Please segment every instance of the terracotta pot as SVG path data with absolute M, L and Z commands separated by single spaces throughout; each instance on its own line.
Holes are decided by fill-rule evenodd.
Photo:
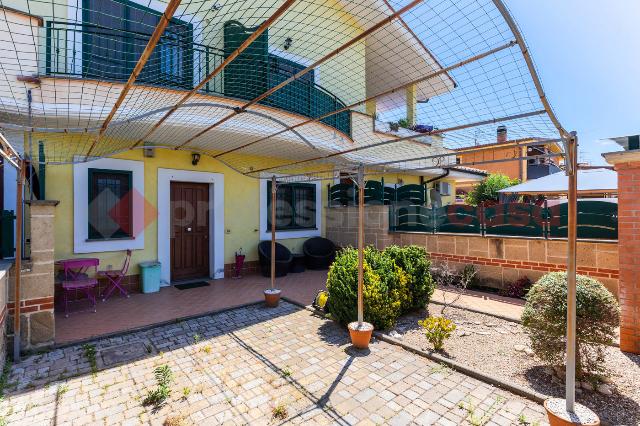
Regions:
M 359 349 L 367 349 L 372 335 L 373 329 L 373 325 L 369 323 L 364 322 L 360 324 L 360 328 L 358 322 L 353 322 L 349 324 L 348 323 L 348 327 L 352 343 L 353 346 Z
M 584 426 L 596 426 L 600 425 L 600 421 L 597 415 L 592 411 L 581 404 L 575 403 L 575 413 L 569 414 L 565 408 L 566 401 L 564 399 L 556 398 L 552 398 L 545 400 L 544 407 L 547 412 L 549 422 L 551 426 L 573 426 L 577 425 Z
M 265 302 L 267 307 L 276 307 L 278 306 L 281 294 L 281 290 L 279 289 L 266 289 L 265 291 L 264 289 Z

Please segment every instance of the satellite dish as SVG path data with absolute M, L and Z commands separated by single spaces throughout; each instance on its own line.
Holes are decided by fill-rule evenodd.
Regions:
M 442 206 L 442 201 L 440 193 L 437 189 L 433 188 L 431 188 L 429 194 L 430 199 L 431 201 L 432 207 L 437 208 L 443 207 Z

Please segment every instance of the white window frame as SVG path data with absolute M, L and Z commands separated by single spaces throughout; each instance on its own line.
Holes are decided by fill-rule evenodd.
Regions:
M 320 181 L 311 181 L 303 183 L 315 184 L 316 193 L 316 228 L 310 229 L 284 230 L 276 230 L 276 240 L 299 238 L 308 238 L 322 235 L 322 214 L 323 208 L 322 185 Z M 268 190 L 267 185 L 268 179 L 260 179 L 260 240 L 271 240 L 271 230 L 267 223 L 268 216 L 270 212 L 267 206 L 268 199 L 271 195 Z M 276 179 L 286 177 L 286 175 L 276 175 Z
M 131 190 L 136 192 L 137 196 L 144 197 L 144 162 L 132 160 L 125 160 L 109 158 L 105 158 L 73 164 L 73 195 L 74 249 L 74 254 L 121 251 L 129 249 L 136 250 L 144 249 L 144 208 L 136 205 L 136 197 L 132 201 L 132 227 L 134 234 L 131 238 L 122 239 L 90 240 L 88 233 L 88 172 L 89 168 L 107 169 L 117 171 L 130 171 L 132 176 L 132 186 Z M 135 235 L 136 230 L 140 232 Z
M 451 183 L 442 181 L 443 182 L 438 182 L 438 188 L 437 188 L 441 196 L 447 196 L 451 195 Z M 447 188 L 446 192 L 445 190 L 444 192 L 443 188 Z

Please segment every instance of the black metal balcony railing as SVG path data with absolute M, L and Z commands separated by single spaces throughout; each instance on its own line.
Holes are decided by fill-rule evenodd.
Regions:
M 127 80 L 148 40 L 149 35 L 140 33 L 112 29 L 95 25 L 49 21 L 45 27 L 46 51 L 44 69 L 48 76 L 67 76 L 117 81 Z M 200 82 L 225 59 L 224 50 L 193 42 L 190 35 L 167 32 L 162 37 L 137 80 L 138 82 L 172 88 L 190 89 Z M 344 103 L 335 95 L 309 79 L 300 79 L 290 83 L 259 103 L 312 118 L 346 107 Z M 273 60 L 258 71 L 252 67 L 250 77 L 236 78 L 227 71 L 222 72 L 203 87 L 202 92 L 247 100 L 253 99 L 250 95 L 255 88 L 242 87 L 254 81 L 266 82 L 268 88 L 273 87 L 292 75 L 276 67 Z M 351 116 L 348 110 L 320 120 L 351 137 Z

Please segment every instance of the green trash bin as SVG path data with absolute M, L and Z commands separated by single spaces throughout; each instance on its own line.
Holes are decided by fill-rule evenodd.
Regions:
M 158 292 L 160 287 L 160 281 L 161 265 L 158 261 L 139 262 L 140 271 L 141 269 L 142 289 L 143 294 L 149 293 Z

